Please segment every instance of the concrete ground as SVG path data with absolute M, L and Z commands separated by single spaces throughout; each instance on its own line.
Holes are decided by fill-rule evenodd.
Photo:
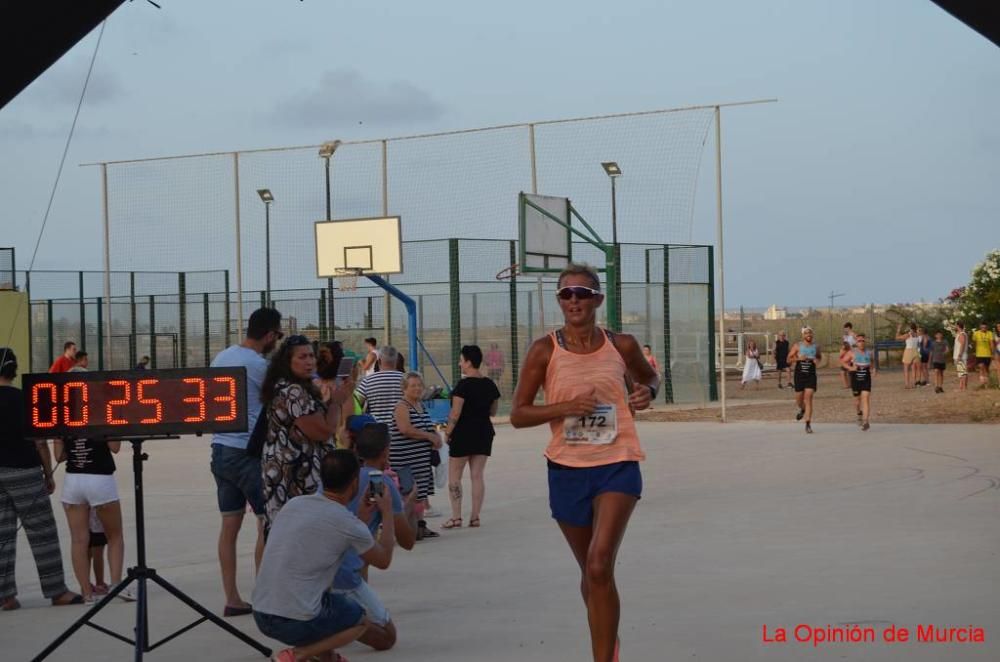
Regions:
M 643 468 L 645 491 L 621 549 L 617 574 L 624 605 L 621 626 L 623 660 L 1000 660 L 1000 428 L 989 426 L 877 425 L 863 435 L 854 426 L 818 424 L 810 437 L 793 424 L 642 423 L 639 430 L 649 457 Z M 342 651 L 353 660 L 463 661 L 538 660 L 589 660 L 589 641 L 575 563 L 548 513 L 545 468 L 540 455 L 547 434 L 541 429 L 517 432 L 502 426 L 487 471 L 488 490 L 482 528 L 447 531 L 407 553 L 399 549 L 389 572 L 372 572 L 372 582 L 389 607 L 401 633 L 397 649 L 377 654 L 355 644 Z M 147 443 L 146 500 L 149 563 L 179 587 L 211 608 L 223 607 L 215 551 L 218 520 L 206 438 Z M 18 546 L 17 574 L 23 610 L 0 614 L 0 657 L 5 660 L 28 660 L 84 611 L 82 607 L 52 608 L 41 598 L 30 552 L 22 533 Z M 256 652 L 208 623 L 148 654 L 150 660 L 262 660 Z M 874 627 L 880 642 L 826 645 L 762 643 L 762 631 L 805 624 L 819 627 L 852 623 Z M 882 632 L 892 625 L 914 629 L 919 625 L 982 627 L 987 641 L 981 644 L 883 643 Z M 127 646 L 86 627 L 50 658 L 78 661 L 128 658 Z M 153 638 L 186 624 L 193 612 L 156 588 L 149 599 Z M 128 560 L 134 560 L 132 478 L 128 452 L 123 448 L 118 471 L 127 520 Z M 134 606 L 117 602 L 101 613 L 98 622 L 128 634 L 134 622 Z M 246 598 L 252 590 L 251 535 L 242 539 L 240 577 Z M 68 574 L 68 537 L 61 511 L 58 519 Z M 258 637 L 250 616 L 230 621 Z M 448 505 L 442 492 L 433 501 L 440 510 Z

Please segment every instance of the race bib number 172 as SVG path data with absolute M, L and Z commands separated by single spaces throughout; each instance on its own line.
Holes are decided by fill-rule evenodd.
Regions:
M 605 445 L 613 443 L 617 435 L 617 423 L 616 408 L 609 404 L 599 404 L 591 415 L 567 417 L 564 420 L 564 436 L 567 444 L 586 444 Z

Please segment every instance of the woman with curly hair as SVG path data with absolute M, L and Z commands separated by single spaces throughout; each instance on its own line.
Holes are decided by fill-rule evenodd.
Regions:
M 267 433 L 261 458 L 264 499 L 266 503 L 265 525 L 269 529 L 276 515 L 288 500 L 296 496 L 314 493 L 321 488 L 321 463 L 324 456 L 334 449 L 333 436 L 340 422 L 344 402 L 349 400 L 354 384 L 348 381 L 333 388 L 327 404 L 313 381 L 316 368 L 316 359 L 311 342 L 302 335 L 293 335 L 286 339 L 272 359 L 262 386 L 262 402 L 267 408 Z

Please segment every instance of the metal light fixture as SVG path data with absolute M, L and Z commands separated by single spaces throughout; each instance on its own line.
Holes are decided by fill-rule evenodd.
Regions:
M 608 162 L 602 162 L 601 164 L 606 173 L 611 177 L 614 178 L 622 175 L 622 172 L 617 162 L 610 161 Z
M 333 156 L 334 153 L 341 144 L 342 140 L 325 141 L 320 147 L 319 152 L 319 156 L 323 158 L 328 159 Z
M 266 272 L 266 285 L 265 306 L 272 306 L 271 289 L 271 270 L 270 247 L 270 206 L 274 201 L 274 197 L 270 189 L 265 188 L 263 189 L 258 189 L 257 192 L 260 198 L 265 205 L 265 250 Z

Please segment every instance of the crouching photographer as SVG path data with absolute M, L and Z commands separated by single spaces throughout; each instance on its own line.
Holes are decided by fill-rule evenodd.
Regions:
M 315 657 L 333 662 L 342 658 L 335 649 L 357 640 L 370 623 L 361 605 L 344 595 L 328 593 L 346 552 L 353 551 L 365 562 L 381 569 L 389 568 L 395 543 L 395 532 L 390 491 L 364 499 L 356 517 L 346 506 L 358 495 L 360 466 L 353 452 L 341 449 L 326 454 L 321 465 L 323 492 L 295 497 L 288 501 L 275 518 L 265 550 L 253 596 L 254 616 L 260 632 L 291 647 L 280 652 L 274 659 L 285 662 Z M 376 542 L 365 523 L 377 508 L 382 517 L 382 542 Z

